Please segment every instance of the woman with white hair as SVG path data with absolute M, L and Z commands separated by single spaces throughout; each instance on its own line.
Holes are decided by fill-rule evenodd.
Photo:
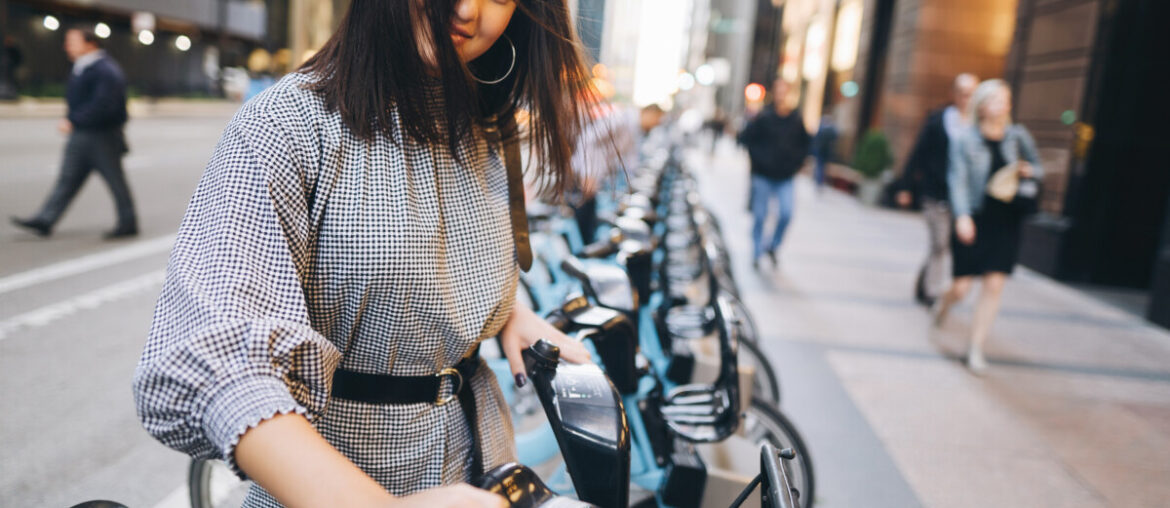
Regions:
M 1012 273 L 1018 257 L 1020 228 L 1026 210 L 1018 202 L 1025 198 L 1008 196 L 1006 202 L 1001 192 L 989 193 L 991 179 L 1002 180 L 1000 171 L 1007 171 L 1011 181 L 1040 180 L 1042 173 L 1035 142 L 1024 126 L 1011 122 L 1011 92 L 1006 82 L 995 79 L 980 83 L 969 104 L 974 125 L 949 146 L 948 185 L 951 205 L 955 220 L 951 241 L 954 280 L 951 287 L 935 305 L 935 326 L 941 326 L 952 306 L 966 295 L 977 276 L 981 279 L 982 289 L 975 309 L 966 364 L 972 372 L 980 374 L 988 367 L 982 349 L 1000 307 L 1002 291 L 1008 275 Z

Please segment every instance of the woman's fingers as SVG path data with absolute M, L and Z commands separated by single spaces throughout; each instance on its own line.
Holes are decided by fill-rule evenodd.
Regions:
M 527 380 L 522 354 L 523 345 L 522 347 L 523 340 L 519 337 L 509 336 L 511 334 L 502 334 L 500 338 L 501 349 L 508 361 L 510 369 L 517 387 L 522 387 L 526 384 Z
M 542 320 L 542 328 L 541 335 L 560 349 L 560 357 L 572 363 L 585 363 L 591 361 L 591 356 L 587 348 L 580 342 L 570 337 L 549 323 Z
M 591 356 L 587 348 L 581 343 L 563 334 L 558 334 L 552 338 L 554 343 L 560 350 L 560 357 L 569 362 L 579 364 L 591 361 Z
M 476 506 L 480 506 L 484 508 L 508 508 L 509 504 L 505 498 L 499 495 L 487 491 L 472 487 L 467 487 L 469 501 L 474 502 Z
M 557 340 L 551 341 L 560 349 L 560 358 L 568 362 L 576 364 L 586 363 L 591 360 L 591 356 L 587 349 L 580 343 L 571 339 L 567 340 Z
M 469 506 L 479 508 L 506 508 L 510 505 L 505 497 L 465 484 L 435 488 L 397 499 L 392 506 L 406 508 L 461 508 Z

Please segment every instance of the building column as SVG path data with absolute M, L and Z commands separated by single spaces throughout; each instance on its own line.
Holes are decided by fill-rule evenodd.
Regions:
M 334 7 L 333 2 L 326 0 L 290 0 L 289 7 L 289 47 L 292 54 L 293 68 L 297 67 L 322 46 L 331 36 L 335 27 Z

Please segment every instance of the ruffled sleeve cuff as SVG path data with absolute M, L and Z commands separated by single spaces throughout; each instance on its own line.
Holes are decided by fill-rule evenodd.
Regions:
M 242 479 L 247 478 L 236 463 L 234 452 L 242 435 L 262 422 L 281 414 L 297 413 L 309 418 L 309 411 L 292 397 L 288 388 L 280 378 L 254 372 L 242 372 L 225 379 L 213 390 L 205 413 L 207 420 L 204 425 L 208 439 L 220 450 L 224 460 L 234 473 Z

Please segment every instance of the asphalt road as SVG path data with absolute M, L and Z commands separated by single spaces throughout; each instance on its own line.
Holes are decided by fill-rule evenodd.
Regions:
M 65 138 L 55 131 L 56 120 L 43 118 L 0 118 L 0 238 L 0 418 L 0 507 L 67 507 L 88 499 L 114 499 L 133 507 L 154 507 L 175 494 L 185 481 L 187 458 L 159 444 L 143 431 L 136 416 L 130 385 L 134 367 L 142 349 L 172 239 L 190 196 L 231 112 L 221 106 L 222 112 L 181 117 L 152 117 L 132 120 L 127 133 L 132 152 L 124 161 L 140 218 L 141 236 L 131 241 L 103 242 L 100 234 L 114 225 L 113 205 L 103 181 L 94 174 L 49 239 L 40 239 L 11 227 L 6 217 L 31 215 L 39 207 L 56 177 Z

